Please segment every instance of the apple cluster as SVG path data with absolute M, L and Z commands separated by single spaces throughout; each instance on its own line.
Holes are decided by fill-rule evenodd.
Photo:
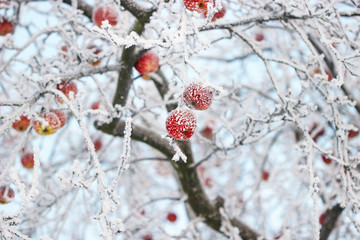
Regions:
M 197 123 L 195 115 L 192 110 L 206 110 L 211 106 L 213 98 L 213 90 L 211 87 L 207 86 L 200 82 L 193 82 L 185 87 L 182 95 L 182 99 L 185 104 L 188 108 L 180 107 L 170 112 L 167 118 L 165 123 L 168 134 L 173 138 L 177 140 L 186 140 L 190 138 L 195 132 L 197 127 Z
M 209 0 L 185 0 L 183 1 L 185 6 L 188 10 L 193 12 L 197 12 L 201 14 L 206 18 L 207 18 L 208 14 L 208 7 L 209 3 L 212 3 L 215 8 L 215 1 Z M 216 21 L 218 19 L 223 18 L 226 12 L 226 7 L 222 2 L 222 8 L 216 12 L 214 14 L 211 19 L 212 22 Z

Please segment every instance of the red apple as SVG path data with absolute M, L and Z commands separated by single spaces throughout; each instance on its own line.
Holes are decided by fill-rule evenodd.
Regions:
M 177 220 L 177 215 L 175 213 L 171 212 L 169 212 L 167 216 L 167 219 L 168 221 L 173 223 L 174 222 Z
M 102 141 L 99 137 L 98 139 L 94 141 L 94 145 L 95 151 L 99 151 L 102 147 Z
M 57 90 L 58 90 L 64 93 L 67 98 L 70 99 L 70 94 L 73 94 L 74 99 L 75 98 L 77 94 L 78 90 L 76 84 L 74 82 L 70 81 L 62 81 L 61 83 L 57 85 Z M 61 98 L 57 97 L 57 99 L 59 103 L 63 103 L 63 100 Z
M 143 235 L 143 240 L 153 240 L 152 235 L 148 234 L 144 236 Z
M 94 58 L 93 59 L 88 61 L 89 64 L 95 67 L 96 66 L 100 64 L 101 60 L 102 59 L 97 58 L 96 55 L 98 55 L 102 50 L 98 47 L 95 45 L 91 45 L 86 48 L 91 51 L 92 55 L 94 55 Z
M 357 137 L 359 134 L 359 130 L 350 130 L 348 133 L 348 139 L 351 139 Z
M 136 69 L 142 76 L 143 74 L 142 78 L 146 80 L 150 80 L 150 77 L 147 75 L 150 73 L 156 72 L 158 70 L 159 66 L 159 58 L 157 54 L 154 51 L 150 50 L 149 50 L 138 59 L 134 66 L 135 66 Z
M 326 219 L 326 213 L 324 213 L 320 215 L 319 220 L 319 222 L 322 226 L 323 225 Z
M 21 117 L 20 115 L 20 120 L 15 121 L 12 125 L 12 127 L 16 130 L 20 132 L 22 132 L 26 131 L 29 126 L 30 126 L 30 122 L 31 122 L 29 118 L 27 116 L 23 115 Z
M 186 86 L 183 93 L 183 100 L 187 107 L 198 110 L 205 110 L 209 108 L 211 106 L 213 98 L 213 89 L 209 87 L 205 86 L 203 86 L 203 84 L 199 82 L 193 82 Z
M 264 34 L 262 33 L 256 33 L 255 36 L 255 40 L 259 42 L 263 41 L 265 38 Z
M 221 10 L 217 11 L 213 16 L 211 20 L 211 22 L 213 22 L 217 20 L 218 19 L 223 18 L 226 12 L 226 8 L 225 4 L 221 3 L 222 5 L 222 6 Z M 207 11 L 204 12 L 204 17 L 207 18 Z M 215 3 L 214 1 L 214 5 L 215 7 Z
M 332 160 L 331 159 L 326 157 L 327 156 L 322 155 L 322 159 L 325 164 L 331 164 Z
M 58 116 L 53 112 L 44 112 L 46 113 L 42 113 L 41 116 L 45 122 L 45 124 L 42 123 L 42 121 L 37 121 L 36 119 L 33 123 L 33 127 L 36 132 L 40 135 L 49 135 L 54 133 L 60 128 L 61 122 Z
M 91 109 L 94 110 L 95 110 L 99 109 L 101 102 L 99 101 L 94 102 L 91 106 Z
M 101 28 L 102 22 L 106 20 L 108 20 L 109 24 L 112 26 L 116 25 L 118 21 L 118 17 L 116 13 L 115 8 L 110 6 L 100 6 L 93 11 L 93 21 L 97 26 Z
M 1 19 L 3 20 L 0 20 L 0 36 L 4 36 L 8 34 L 12 34 L 14 30 L 14 24 L 10 22 L 5 19 Z
M 186 140 L 190 138 L 194 133 L 196 130 L 197 123 L 195 115 L 190 110 L 183 108 L 178 108 L 172 111 L 171 111 L 166 120 L 166 127 L 167 131 L 172 138 L 179 140 Z
M 14 191 L 11 187 L 7 186 L 1 186 L 0 189 L 0 204 L 5 204 L 12 201 L 13 200 L 15 195 Z
M 200 134 L 204 137 L 210 140 L 212 140 L 213 136 L 213 128 L 212 128 L 208 126 L 207 126 L 201 130 Z
M 24 167 L 28 169 L 32 169 L 34 166 L 34 157 L 33 153 L 25 153 L 21 158 L 21 162 Z
M 208 9 L 207 10 L 207 6 L 209 2 L 209 0 L 183 0 L 185 7 L 190 11 L 195 11 L 199 13 L 207 13 Z
M 267 181 L 269 178 L 270 173 L 267 171 L 263 171 L 262 174 L 262 180 Z
M 67 121 L 67 116 L 65 112 L 59 109 L 53 109 L 49 111 L 52 112 L 56 114 L 60 121 L 60 128 L 62 128 L 64 126 Z

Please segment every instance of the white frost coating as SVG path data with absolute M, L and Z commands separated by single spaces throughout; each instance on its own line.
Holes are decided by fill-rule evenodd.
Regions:
M 172 146 L 175 152 L 174 156 L 173 156 L 172 160 L 176 162 L 180 160 L 180 159 L 184 161 L 186 164 L 187 158 L 187 156 L 182 152 L 180 148 L 176 143 L 174 140 L 175 139 L 170 138 L 172 139 L 169 139 L 169 145 Z
M 231 239 L 234 240 L 240 240 L 242 239 L 239 234 L 240 233 L 238 228 L 233 226 L 232 225 L 230 219 L 228 215 L 225 211 L 224 208 L 219 208 L 220 212 L 223 221 L 221 222 L 222 224 L 220 228 L 223 233 Z
M 113 181 L 112 188 L 114 191 L 117 187 L 117 185 L 122 173 L 127 167 L 128 164 L 127 163 L 130 156 L 131 150 L 131 133 L 132 129 L 131 125 L 132 123 L 132 119 L 131 117 L 127 117 L 125 123 L 124 135 L 123 144 L 123 149 L 118 166 L 117 174 Z

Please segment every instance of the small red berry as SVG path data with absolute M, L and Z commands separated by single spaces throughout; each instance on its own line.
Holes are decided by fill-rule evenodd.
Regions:
M 26 116 L 22 115 L 21 117 L 20 115 L 20 120 L 15 121 L 12 125 L 12 127 L 16 130 L 20 132 L 22 132 L 26 131 L 30 124 L 30 119 Z
M 28 169 L 32 169 L 34 166 L 34 157 L 33 153 L 28 153 L 24 154 L 21 158 L 21 162 L 24 167 Z
M 218 19 L 223 18 L 226 12 L 226 7 L 222 2 L 222 6 L 221 10 L 217 11 L 213 16 L 211 20 L 211 22 L 213 22 L 217 20 Z M 207 12 L 208 11 L 204 12 L 204 17 L 207 18 Z M 214 4 L 215 6 L 215 1 Z
M 183 0 L 185 7 L 190 11 L 195 11 L 199 13 L 207 13 L 208 9 L 207 10 L 207 6 L 209 2 L 209 0 Z
M 187 107 L 198 110 L 205 110 L 209 108 L 212 103 L 213 97 L 213 92 L 212 88 L 208 87 L 204 87 L 202 83 L 196 82 L 194 82 L 185 87 L 183 94 L 183 99 Z
M 5 36 L 5 35 L 13 33 L 14 29 L 14 25 L 15 24 L 11 23 L 5 19 L 3 19 L 0 23 L 0 36 Z
M 359 134 L 359 130 L 354 131 L 356 130 L 350 130 L 348 133 L 348 139 L 351 139 L 357 137 Z
M 101 102 L 99 101 L 94 102 L 91 106 L 91 109 L 94 110 L 95 110 L 99 109 Z
M 332 160 L 331 159 L 326 157 L 327 156 L 322 155 L 322 159 L 324 163 L 329 164 L 331 164 Z
M 212 128 L 208 126 L 206 126 L 206 127 L 202 129 L 200 133 L 201 133 L 202 136 L 210 140 L 212 140 L 213 136 L 213 128 Z
M 154 51 L 150 50 L 149 50 L 139 58 L 139 59 L 134 65 L 136 69 L 140 74 L 144 75 L 142 78 L 146 80 L 150 80 L 150 77 L 146 74 L 152 73 L 157 71 L 159 67 L 159 58 L 157 54 Z
M 5 204 L 13 200 L 15 195 L 14 191 L 11 187 L 7 186 L 1 186 L 0 189 L 0 204 Z
M 169 214 L 168 212 L 167 219 L 168 221 L 173 223 L 174 222 L 177 220 L 177 215 L 175 213 L 171 212 Z
M 264 40 L 265 38 L 264 34 L 262 33 L 256 33 L 255 38 L 256 41 L 260 42 Z
M 267 171 L 263 171 L 262 174 L 262 180 L 267 181 L 269 179 L 270 173 Z
M 100 138 L 94 141 L 94 145 L 95 151 L 99 151 L 102 147 L 102 141 Z
M 57 85 L 57 90 L 62 91 L 68 99 L 70 99 L 70 95 L 72 92 L 74 99 L 76 96 L 78 91 L 77 87 L 75 83 L 70 81 L 62 81 L 61 83 Z M 63 103 L 63 100 L 61 98 L 57 97 L 57 99 L 59 103 Z
M 108 20 L 109 24 L 112 26 L 116 25 L 118 21 L 116 12 L 115 11 L 111 6 L 100 6 L 93 11 L 93 22 L 99 27 L 101 27 L 103 21 Z
M 167 131 L 172 138 L 179 140 L 186 140 L 190 138 L 194 133 L 196 130 L 197 123 L 195 115 L 190 110 L 183 108 L 179 108 L 170 112 L 170 113 L 166 120 L 166 127 Z
M 322 226 L 323 225 L 326 219 L 326 213 L 324 213 L 320 215 L 319 220 L 319 222 Z
M 143 235 L 143 240 L 153 240 L 152 235 L 148 234 L 144 236 Z

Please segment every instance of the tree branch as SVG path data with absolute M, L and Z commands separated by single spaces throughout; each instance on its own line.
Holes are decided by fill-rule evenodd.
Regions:
M 335 206 L 330 209 L 327 210 L 325 214 L 326 214 L 325 222 L 324 223 L 320 231 L 320 240 L 327 240 L 329 236 L 334 228 L 337 220 L 338 218 L 341 214 L 344 209 L 344 208 L 341 207 L 340 204 L 336 204 Z

